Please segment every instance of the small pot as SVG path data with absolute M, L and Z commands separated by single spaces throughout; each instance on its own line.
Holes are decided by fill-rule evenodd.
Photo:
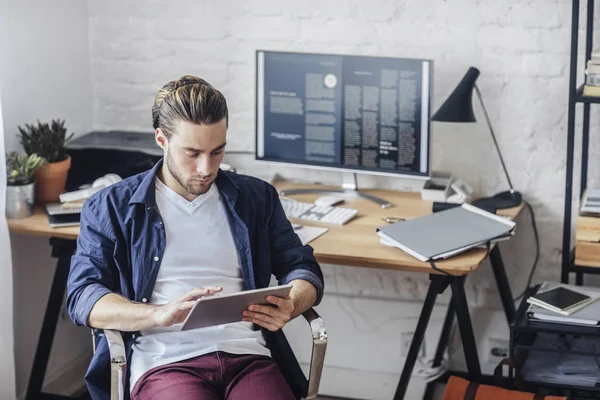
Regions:
M 6 218 L 12 219 L 15 218 L 24 218 L 33 215 L 35 192 L 35 181 L 32 180 L 26 183 L 7 183 L 6 194 Z
M 34 174 L 36 184 L 35 193 L 35 202 L 38 204 L 45 204 L 59 201 L 59 195 L 64 192 L 66 184 L 67 176 L 71 163 L 71 157 L 69 156 L 65 160 L 58 162 L 46 164 L 37 170 Z

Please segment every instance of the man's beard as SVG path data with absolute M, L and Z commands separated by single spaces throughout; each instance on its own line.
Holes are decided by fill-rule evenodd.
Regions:
M 186 182 L 177 169 L 174 164 L 173 158 L 168 151 L 167 153 L 166 160 L 168 169 L 170 173 L 180 185 L 182 187 L 190 194 L 197 196 L 204 194 L 211 188 L 212 182 L 206 185 L 202 185 L 198 188 L 193 186 L 190 182 Z

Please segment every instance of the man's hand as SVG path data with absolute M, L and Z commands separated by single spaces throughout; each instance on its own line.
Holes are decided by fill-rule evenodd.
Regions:
M 284 298 L 273 296 L 269 296 L 265 299 L 275 306 L 265 305 L 250 305 L 247 310 L 243 312 L 243 321 L 252 322 L 273 332 L 282 328 L 287 322 L 291 320 L 294 313 L 295 307 L 293 300 L 290 296 Z
M 156 307 L 154 314 L 154 321 L 157 326 L 162 326 L 166 327 L 183 322 L 194 305 L 197 299 L 206 296 L 210 296 L 221 291 L 222 287 L 201 287 L 199 288 L 195 288 L 187 292 L 182 293 L 180 296 L 163 305 Z

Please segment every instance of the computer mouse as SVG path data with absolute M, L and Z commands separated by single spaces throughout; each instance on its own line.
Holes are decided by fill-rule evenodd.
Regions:
M 319 197 L 314 203 L 319 206 L 333 206 L 344 203 L 344 198 L 340 196 L 326 195 L 325 196 Z

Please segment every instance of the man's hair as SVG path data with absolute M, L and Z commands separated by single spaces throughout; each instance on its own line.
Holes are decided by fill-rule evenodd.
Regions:
M 171 137 L 175 130 L 175 126 L 178 121 L 183 121 L 195 124 L 211 124 L 219 122 L 224 118 L 228 121 L 228 110 L 226 100 L 223 94 L 203 79 L 190 75 L 185 75 L 180 78 L 166 83 L 156 94 L 152 110 L 153 125 L 154 129 L 161 128 L 164 132 L 167 138 Z

